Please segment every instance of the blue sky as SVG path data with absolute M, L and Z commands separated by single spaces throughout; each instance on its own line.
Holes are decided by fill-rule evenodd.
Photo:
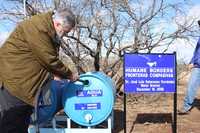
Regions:
M 0 33 L 5 32 L 11 32 L 14 28 L 15 27 L 15 23 L 12 22 L 8 20 L 1 20 L 1 14 L 0 17 Z M 0 0 L 0 9 L 4 7 L 5 8 L 7 8 L 7 10 L 15 10 L 13 9 L 17 6 L 16 5 L 19 5 L 20 8 L 21 8 L 23 12 L 23 5 L 21 5 L 20 6 L 19 3 L 14 0 Z M 44 0 L 47 1 L 53 1 L 51 0 Z
M 9 22 L 11 21 L 5 20 L 0 20 L 0 33 L 4 32 L 8 32 L 12 31 L 15 25 L 16 24 Z M 1 9 L 2 7 L 3 6 L 11 10 L 13 6 L 17 5 L 15 4 L 17 3 L 13 2 L 15 0 L 10 1 L 12 0 L 0 0 L 1 5 L 0 6 Z M 186 0 L 184 1 L 189 1 L 193 3 L 195 7 L 196 3 L 198 5 L 200 5 L 200 0 Z M 168 2 L 172 1 L 170 2 L 177 1 L 175 2 L 181 1 L 183 0 L 167 0 Z
M 172 48 L 171 47 L 172 51 L 177 51 L 178 55 L 179 58 L 183 58 L 185 62 L 188 62 L 192 56 L 193 51 L 195 46 L 196 45 L 195 40 L 192 40 L 191 45 L 179 45 L 183 43 L 185 43 L 180 40 L 178 40 L 176 46 L 175 44 Z M 14 29 L 15 25 L 15 23 L 13 23 L 7 20 L 1 20 L 1 14 L 0 17 L 0 44 L 2 44 L 4 40 L 8 37 L 9 33 Z M 196 16 L 200 11 L 200 0 L 185 0 L 193 3 L 192 8 L 188 10 L 188 15 L 192 15 Z M 9 9 L 10 10 L 12 10 L 12 7 L 17 5 L 16 4 L 16 3 L 12 1 L 8 0 L 0 0 L 1 5 L 0 6 L 0 10 L 2 7 L 3 6 Z M 176 2 L 181 1 L 183 0 L 165 0 L 168 2 Z M 180 49 L 181 46 L 181 51 Z
M 10 22 L 12 21 L 5 20 L 0 20 L 0 32 L 9 32 L 13 29 L 15 24 L 13 23 Z M 1 5 L 0 6 L 1 9 L 3 6 L 9 9 L 10 10 L 12 10 L 12 7 L 15 6 L 16 3 L 12 1 L 6 0 L 0 0 Z M 1 19 L 1 16 L 0 18 Z

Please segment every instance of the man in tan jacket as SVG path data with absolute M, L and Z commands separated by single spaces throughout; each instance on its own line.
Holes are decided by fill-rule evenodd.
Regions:
M 27 20 L 19 23 L 4 44 L 0 49 L 0 81 L 2 85 L 0 88 L 0 132 L 7 133 L 26 133 L 29 123 L 27 122 L 32 112 L 33 107 L 35 103 L 34 101 L 38 90 L 44 86 L 46 81 L 49 79 L 50 75 L 55 75 L 55 78 L 58 79 L 64 78 L 65 79 L 75 80 L 76 78 L 69 68 L 65 66 L 58 58 L 59 39 L 61 39 L 65 33 L 68 33 L 75 25 L 75 17 L 71 10 L 64 8 L 66 9 L 61 9 L 54 12 L 49 12 L 42 14 L 36 15 Z

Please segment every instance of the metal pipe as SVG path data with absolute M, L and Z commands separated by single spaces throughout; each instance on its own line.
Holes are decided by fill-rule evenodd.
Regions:
M 77 81 L 81 82 L 85 85 L 88 85 L 89 83 L 89 81 L 88 80 L 84 80 L 78 79 Z

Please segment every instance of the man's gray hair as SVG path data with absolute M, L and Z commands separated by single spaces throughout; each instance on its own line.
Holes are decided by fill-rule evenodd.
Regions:
M 73 27 L 74 27 L 76 22 L 76 18 L 72 11 L 68 8 L 60 8 L 62 9 L 58 9 L 54 11 L 53 20 L 55 20 L 62 21 L 62 25 L 69 25 Z

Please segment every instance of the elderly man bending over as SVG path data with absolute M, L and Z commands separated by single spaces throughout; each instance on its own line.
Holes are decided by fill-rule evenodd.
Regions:
M 0 80 L 1 84 L 0 91 L 0 131 L 3 133 L 26 133 L 28 128 L 29 120 L 35 102 L 34 100 L 38 91 L 45 86 L 51 77 L 50 75 L 56 75 L 56 79 L 63 79 L 75 80 L 76 78 L 75 74 L 72 73 L 70 69 L 61 62 L 58 57 L 58 49 L 60 44 L 59 42 L 62 37 L 72 29 L 75 25 L 75 17 L 70 9 L 64 8 L 66 9 L 61 9 L 54 12 L 49 12 L 33 16 L 29 19 L 19 23 L 4 44 L 0 49 Z

